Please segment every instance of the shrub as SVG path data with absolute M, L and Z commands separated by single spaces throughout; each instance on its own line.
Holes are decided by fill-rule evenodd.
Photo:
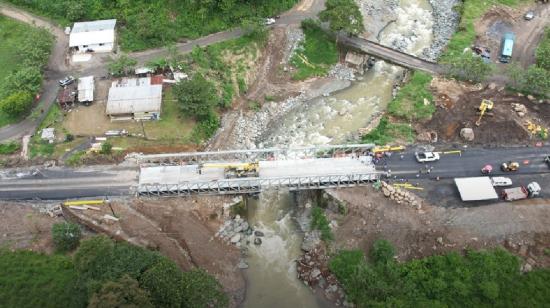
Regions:
M 32 95 L 28 92 L 23 91 L 19 91 L 12 94 L 6 98 L 0 101 L 0 110 L 9 116 L 13 117 L 17 117 L 23 114 L 29 110 L 32 105 L 33 101 Z
M 228 300 L 227 296 L 223 291 L 222 287 L 216 279 L 201 269 L 195 269 L 184 273 L 183 272 L 182 286 L 183 284 L 182 294 L 183 300 L 182 307 L 228 307 Z
M 65 222 L 63 223 L 57 223 L 52 226 L 52 233 L 53 241 L 55 245 L 57 251 L 64 252 L 71 251 L 77 247 L 80 241 L 82 233 L 79 225 L 72 223 Z
M 137 64 L 137 60 L 130 58 L 126 55 L 122 55 L 116 59 L 111 59 L 111 61 L 108 65 L 108 70 L 110 74 L 117 77 L 124 76 L 128 75 L 133 72 Z
M 312 215 L 311 228 L 314 229 L 318 230 L 321 232 L 321 236 L 322 240 L 327 241 L 333 240 L 334 236 L 331 229 L 328 221 L 325 215 L 323 210 L 319 207 L 314 207 L 312 211 Z
M 174 92 L 180 104 L 180 107 L 184 114 L 194 117 L 198 120 L 207 119 L 211 119 L 212 108 L 216 105 L 217 99 L 215 95 L 216 91 L 212 83 L 208 81 L 200 74 L 196 74 L 190 79 L 181 81 L 175 85 Z
M 106 155 L 110 155 L 112 152 L 112 144 L 108 142 L 105 142 L 101 144 L 100 154 Z
M 375 263 L 386 263 L 392 261 L 395 254 L 395 250 L 391 243 L 385 240 L 378 240 L 374 242 L 374 243 L 372 248 L 370 252 L 370 256 L 371 260 Z
M 19 143 L 15 142 L 10 142 L 8 143 L 0 143 L 0 155 L 7 155 L 12 154 L 20 150 L 21 146 Z
M 148 292 L 140 288 L 137 281 L 125 274 L 123 277 L 115 281 L 110 281 L 104 284 L 102 288 L 91 297 L 88 308 L 100 308 L 123 307 L 153 308 L 150 297 Z

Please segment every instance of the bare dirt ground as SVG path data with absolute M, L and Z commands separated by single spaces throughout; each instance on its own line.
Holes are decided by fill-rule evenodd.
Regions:
M 203 197 L 194 198 L 120 200 L 112 202 L 113 212 L 121 219 L 117 222 L 110 221 L 103 218 L 105 214 L 114 215 L 108 206 L 103 206 L 100 211 L 83 211 L 75 210 L 65 211 L 66 214 L 95 230 L 106 234 L 120 240 L 125 240 L 131 243 L 152 249 L 157 250 L 176 262 L 182 269 L 187 270 L 196 267 L 203 268 L 218 279 L 231 298 L 233 307 L 244 299 L 245 285 L 245 280 L 237 266 L 240 259 L 240 251 L 214 237 L 225 217 L 229 215 L 228 211 L 223 209 L 236 201 L 229 197 Z
M 52 253 L 54 249 L 51 233 L 52 224 L 59 222 L 63 222 L 62 218 L 53 218 L 45 213 L 42 213 L 31 203 L 0 202 L 0 247 L 5 247 L 11 249 L 23 249 L 47 253 Z
M 466 248 L 475 249 L 484 249 L 502 246 L 521 257 L 532 266 L 550 267 L 550 256 L 544 253 L 544 248 L 550 248 L 550 226 L 547 222 L 550 218 L 550 201 L 538 199 L 528 200 L 524 202 L 502 203 L 481 207 L 452 209 L 432 206 L 424 202 L 421 210 L 399 204 L 384 197 L 382 193 L 368 187 L 327 191 L 331 195 L 345 203 L 349 212 L 342 220 L 338 221 L 339 226 L 335 232 L 335 242 L 338 248 L 369 250 L 374 240 L 382 238 L 387 239 L 395 245 L 399 260 L 406 260 L 453 251 L 461 251 Z
M 530 100 L 525 96 L 507 92 L 502 88 L 491 85 L 483 88 L 453 81 L 436 78 L 432 83 L 432 87 L 436 101 L 437 111 L 430 120 L 416 127 L 417 131 L 437 131 L 439 141 L 446 143 L 464 143 L 459 134 L 461 129 L 466 127 L 474 129 L 475 138 L 470 144 L 480 144 L 488 146 L 495 145 L 505 145 L 532 144 L 541 139 L 531 134 L 526 127 L 527 120 L 545 127 L 550 127 L 550 105 L 546 103 L 540 103 L 534 99 Z M 493 111 L 484 116 L 479 127 L 474 124 L 479 117 L 478 107 L 483 99 L 491 99 L 494 103 Z M 526 114 L 521 116 L 513 108 L 513 104 L 523 104 L 526 109 Z
M 516 40 L 512 60 L 520 63 L 523 67 L 527 67 L 535 62 L 535 50 L 544 32 L 545 27 L 550 26 L 550 5 L 539 3 L 531 3 L 515 8 L 511 8 L 504 6 L 496 6 L 491 9 L 481 18 L 475 24 L 477 36 L 476 44 L 490 49 L 492 62 L 498 63 L 498 58 L 501 46 L 501 40 L 504 33 L 509 32 L 513 32 L 516 36 Z M 523 15 L 529 11 L 535 12 L 535 18 L 530 21 L 524 20 Z M 505 67 L 505 63 L 498 66 Z

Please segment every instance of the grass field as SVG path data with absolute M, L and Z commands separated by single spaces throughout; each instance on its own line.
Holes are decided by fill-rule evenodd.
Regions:
M 291 59 L 291 63 L 298 70 L 293 74 L 293 79 L 298 80 L 302 80 L 316 76 L 325 76 L 328 72 L 330 66 L 336 64 L 338 60 L 338 52 L 336 44 L 334 40 L 317 26 L 304 22 L 302 26 L 305 35 L 305 39 L 300 46 Z
M 388 107 L 388 114 L 408 120 L 420 120 L 430 118 L 436 109 L 433 100 L 433 96 L 429 89 L 432 78 L 430 75 L 422 72 L 414 72 L 409 82 L 405 85 L 402 88 L 394 99 L 390 103 Z M 429 100 L 429 104 L 424 104 L 424 99 Z

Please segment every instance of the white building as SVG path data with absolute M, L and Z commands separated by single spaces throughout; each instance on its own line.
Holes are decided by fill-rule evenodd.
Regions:
M 68 46 L 78 52 L 110 52 L 114 49 L 115 43 L 115 33 L 116 19 L 109 20 L 101 20 L 89 22 L 79 22 L 75 23 L 71 32 Z
M 86 77 L 82 77 L 78 79 L 78 88 L 77 86 L 78 94 L 78 101 L 81 103 L 89 104 L 93 102 L 94 96 L 94 77 L 92 76 L 88 76 Z
M 144 82 L 138 82 L 147 80 L 147 78 L 140 79 L 127 79 L 126 82 L 115 84 L 110 88 L 107 102 L 106 113 L 110 117 L 112 121 L 125 120 L 156 120 L 160 119 L 161 106 L 162 102 L 162 84 L 152 84 Z

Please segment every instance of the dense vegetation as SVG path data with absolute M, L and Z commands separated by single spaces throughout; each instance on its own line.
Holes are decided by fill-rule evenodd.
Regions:
M 321 234 L 321 239 L 324 241 L 329 241 L 334 239 L 334 236 L 330 227 L 329 222 L 324 213 L 323 209 L 317 206 L 316 205 L 312 210 L 311 230 L 319 230 Z
M 357 3 L 353 0 L 327 0 L 325 4 L 326 9 L 322 11 L 319 16 L 321 21 L 329 23 L 329 26 L 332 31 L 337 32 L 341 31 L 349 35 L 358 35 L 365 31 L 363 23 L 363 17 Z
M 550 97 L 550 26 L 545 31 L 544 35 L 536 50 L 536 63 L 532 65 L 526 70 L 515 63 L 511 64 L 508 69 L 508 74 L 511 80 L 509 86 L 516 90 L 542 97 Z
M 404 307 L 542 307 L 550 303 L 550 294 L 548 284 L 550 277 L 550 269 L 537 270 L 524 274 L 520 274 L 520 264 L 518 258 L 501 249 L 490 251 L 469 251 L 463 256 L 457 253 L 435 256 L 399 263 L 394 260 L 394 248 L 386 241 L 376 241 L 371 251 L 369 261 L 367 261 L 362 251 L 342 251 L 332 258 L 329 266 L 342 284 L 349 298 L 359 307 L 374 307 L 381 306 Z
M 414 141 L 414 133 L 412 127 L 407 123 L 390 122 L 389 118 L 385 116 L 381 118 L 381 119 L 377 127 L 371 131 L 367 134 L 363 136 L 361 141 L 364 143 L 373 143 L 377 145 L 385 145 L 398 139 L 403 140 L 410 142 Z
M 78 245 L 80 241 L 81 235 L 81 230 L 79 225 L 72 223 L 65 222 L 63 223 L 57 223 L 52 226 L 52 236 L 55 247 L 58 252 L 66 252 L 74 250 Z
M 432 80 L 432 76 L 423 72 L 415 71 L 412 75 L 410 81 L 401 88 L 394 99 L 389 104 L 387 112 L 393 116 L 408 120 L 418 120 L 429 119 L 436 110 L 432 94 L 430 90 L 430 84 Z M 427 99 L 428 104 L 424 103 Z
M 325 76 L 331 66 L 337 63 L 338 59 L 338 52 L 336 44 L 332 38 L 322 30 L 320 29 L 319 24 L 312 20 L 306 20 L 302 22 L 302 28 L 304 32 L 305 38 L 293 55 L 290 62 L 298 70 L 293 74 L 293 79 L 298 80 L 303 80 L 311 77 L 320 76 Z
M 123 242 L 115 242 L 103 236 L 98 236 L 82 242 L 73 257 L 58 255 L 46 255 L 25 251 L 12 251 L 0 250 L 0 303 L 9 307 L 87 307 L 124 307 L 196 307 L 222 307 L 227 306 L 228 301 L 219 284 L 215 279 L 202 270 L 183 272 L 170 260 L 157 253 Z
M 75 21 L 79 21 L 116 18 L 120 29 L 119 34 L 121 46 L 125 50 L 141 50 L 157 46 L 163 46 L 176 41 L 180 38 L 194 38 L 240 25 L 243 20 L 270 16 L 291 8 L 298 1 L 294 0 L 227 0 L 221 1 L 189 0 L 175 1 L 153 0 L 127 0 L 123 1 L 101 0 L 61 0 L 57 1 L 45 0 L 9 0 L 9 2 L 25 7 L 54 19 L 65 25 Z
M 46 30 L 34 28 L 30 26 L 19 23 L 10 19 L 0 16 L 0 37 L 2 48 L 0 48 L 0 67 L 2 67 L 0 74 L 0 126 L 16 121 L 21 116 L 27 113 L 32 105 L 34 96 L 38 93 L 42 82 L 42 71 L 48 61 L 49 55 L 53 42 L 52 37 Z

